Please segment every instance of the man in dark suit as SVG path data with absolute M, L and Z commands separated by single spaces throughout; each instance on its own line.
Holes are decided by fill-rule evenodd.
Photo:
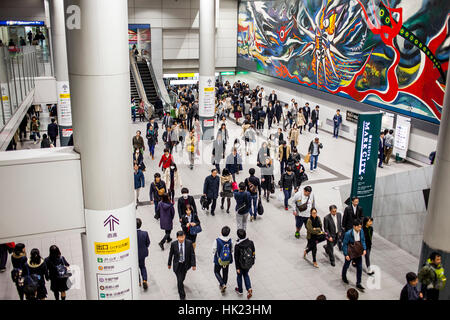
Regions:
M 274 105 L 275 103 L 276 100 L 277 102 L 277 96 L 275 92 L 275 91 L 274 89 L 270 95 L 269 94 L 269 99 L 268 99 L 271 104 Z
M 194 198 L 193 197 L 189 195 L 189 189 L 185 187 L 181 189 L 181 193 L 182 195 L 178 200 L 177 208 L 180 221 L 184 214 L 185 214 L 187 205 L 189 205 L 192 209 L 194 214 L 197 214 L 197 210 Z
M 318 134 L 318 130 L 319 112 L 319 107 L 317 104 L 315 108 L 311 113 L 311 122 L 308 129 L 309 133 L 311 129 L 313 127 L 315 127 L 315 133 Z
M 304 130 L 306 130 L 306 127 L 308 123 L 311 111 L 309 105 L 308 101 L 307 103 L 306 101 L 305 105 L 302 110 L 303 112 L 303 113 L 305 120 Z
M 213 169 L 210 176 L 206 177 L 204 182 L 203 189 L 203 194 L 207 197 L 208 201 L 212 203 L 211 206 L 211 215 L 214 216 L 215 214 L 216 203 L 219 193 L 220 179 L 217 175 L 218 171 L 217 169 Z
M 379 168 L 383 168 L 384 155 L 385 143 L 385 138 L 384 140 L 385 135 L 384 132 L 381 132 L 380 135 L 378 153 L 378 157 L 379 161 L 378 166 Z
M 147 272 L 145 264 L 145 260 L 149 253 L 148 250 L 149 245 L 150 247 L 150 241 L 149 236 L 147 231 L 144 231 L 140 230 L 142 223 L 141 219 L 137 218 L 136 220 L 137 224 L 137 234 L 138 252 L 138 256 L 139 266 L 143 282 L 143 287 L 146 291 L 148 287 L 147 282 Z M 141 282 L 139 277 L 139 285 L 141 285 Z
M 363 219 L 363 208 L 358 205 L 359 203 L 359 198 L 357 197 L 352 197 L 352 202 L 349 206 L 345 208 L 344 213 L 342 220 L 342 226 L 344 233 L 353 228 L 353 221 L 358 220 L 362 221 Z
M 186 239 L 183 231 L 177 231 L 177 240 L 172 242 L 169 254 L 168 265 L 168 269 L 171 269 L 172 263 L 173 260 L 173 270 L 176 275 L 177 279 L 178 291 L 180 296 L 180 300 L 185 300 L 186 297 L 183 283 L 185 279 L 187 272 L 191 267 L 195 272 L 196 268 L 196 261 L 195 252 L 191 241 Z
M 324 219 L 324 231 L 327 235 L 327 243 L 328 244 L 324 245 L 325 251 L 330 258 L 330 262 L 333 267 L 335 266 L 335 259 L 333 249 L 336 244 L 340 241 L 342 234 L 342 217 L 341 213 L 337 212 L 337 207 L 331 204 L 329 208 L 330 212 Z
M 55 122 L 55 120 L 53 117 L 50 124 L 48 124 L 47 131 L 49 137 L 53 145 L 56 147 L 56 139 L 58 135 L 58 126 Z

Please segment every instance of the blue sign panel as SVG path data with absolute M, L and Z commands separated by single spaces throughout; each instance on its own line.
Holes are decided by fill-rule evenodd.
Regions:
M 0 27 L 1 25 L 4 26 L 44 26 L 44 21 L 25 21 L 7 20 L 0 20 Z

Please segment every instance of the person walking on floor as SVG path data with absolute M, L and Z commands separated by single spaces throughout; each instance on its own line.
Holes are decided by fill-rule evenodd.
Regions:
M 310 132 L 311 128 L 314 127 L 315 127 L 315 133 L 318 134 L 318 130 L 319 114 L 319 107 L 317 104 L 315 108 L 311 113 L 311 121 L 309 125 L 308 132 Z
M 269 202 L 270 194 L 275 192 L 274 179 L 273 171 L 274 173 L 274 171 L 272 159 L 268 156 L 263 160 L 263 164 L 260 166 L 261 172 L 261 186 L 264 191 L 264 198 L 266 198 L 267 202 Z
M 158 209 L 158 205 L 161 200 L 161 198 L 167 191 L 166 184 L 165 182 L 161 180 L 161 176 L 159 173 L 155 173 L 154 176 L 154 181 L 151 183 L 150 188 L 149 194 L 150 198 L 150 204 L 154 204 L 155 212 L 154 218 L 159 220 L 160 216 Z
M 25 245 L 22 243 L 17 243 L 14 248 L 11 258 L 11 261 L 13 269 L 11 272 L 12 279 L 15 284 L 20 300 L 24 300 L 24 278 L 30 274 L 27 267 L 27 259 Z
M 232 250 L 233 252 L 232 241 L 229 236 L 230 232 L 230 228 L 228 226 L 224 226 L 221 231 L 221 235 L 214 241 L 213 246 L 213 252 L 214 272 L 215 276 L 219 283 L 219 287 L 222 294 L 225 293 L 227 286 L 229 267 L 229 265 L 233 263 L 233 257 Z
M 342 123 L 342 117 L 340 114 L 340 109 L 338 109 L 337 108 L 336 113 L 333 117 L 333 137 L 337 139 L 339 134 L 339 130 Z
M 164 250 L 164 243 L 169 243 L 173 240 L 169 237 L 173 228 L 173 221 L 175 213 L 174 206 L 170 201 L 168 193 L 164 193 L 161 198 L 161 200 L 158 204 L 158 209 L 160 217 L 160 228 L 165 231 L 165 235 L 159 243 L 161 250 Z
M 423 293 L 419 291 L 417 287 L 418 283 L 418 276 L 413 272 L 408 272 L 406 275 L 407 284 L 402 288 L 400 296 L 400 301 L 414 301 L 423 300 Z
M 343 253 L 345 258 L 345 262 L 343 266 L 342 273 L 342 281 L 347 284 L 349 283 L 347 279 L 347 271 L 349 267 L 351 262 L 354 261 L 356 266 L 357 274 L 356 287 L 363 292 L 365 288 L 361 285 L 362 271 L 362 258 L 366 253 L 366 247 L 364 234 L 361 229 L 362 229 L 362 224 L 360 220 L 354 220 L 353 223 L 353 228 L 345 233 L 343 244 Z
M 182 187 L 182 181 L 178 171 L 177 165 L 173 162 L 172 162 L 169 168 L 166 169 L 163 174 L 163 178 L 166 183 L 167 189 L 168 195 L 169 193 L 169 198 L 172 203 L 174 203 L 175 199 L 175 189 L 178 188 Z
M 427 260 L 424 265 L 419 272 L 418 276 L 421 283 L 421 291 L 423 294 L 425 300 L 439 300 L 439 295 L 440 291 L 444 289 L 446 284 L 446 278 L 444 270 L 442 266 L 442 256 L 437 252 L 432 252 Z
M 47 290 L 45 284 L 45 279 L 49 279 L 47 266 L 43 258 L 42 258 L 38 249 L 35 248 L 30 251 L 30 257 L 27 262 L 28 274 L 30 278 L 31 276 L 35 282 L 36 280 L 37 289 L 36 300 L 45 300 L 47 297 Z
M 312 251 L 313 260 L 313 264 L 315 268 L 319 268 L 316 259 L 317 248 L 317 244 L 325 239 L 325 235 L 323 231 L 322 223 L 320 218 L 317 214 L 317 210 L 313 207 L 310 211 L 310 216 L 307 221 L 306 227 L 307 231 L 307 246 L 304 252 L 304 258 L 306 259 L 307 254 Z
M 150 156 L 152 159 L 153 160 L 154 160 L 154 156 L 155 146 L 157 143 L 157 131 L 156 131 L 154 126 L 152 125 L 150 125 L 148 130 L 147 131 L 146 137 L 147 139 Z
M 136 152 L 136 150 L 139 150 L 142 155 L 145 149 L 144 142 L 144 141 L 141 135 L 141 131 L 138 130 L 136 133 L 136 137 L 135 135 L 132 140 L 133 148 L 133 152 Z
M 235 246 L 234 253 L 235 263 L 237 275 L 237 286 L 234 291 L 239 295 L 243 295 L 242 279 L 244 279 L 245 286 L 247 291 L 247 299 L 251 299 L 253 292 L 249 275 L 249 271 L 255 263 L 255 247 L 253 241 L 249 240 L 247 237 L 246 231 L 243 229 L 238 229 L 237 232 L 238 240 Z
M 55 118 L 51 118 L 51 122 L 47 127 L 47 133 L 54 147 L 56 147 L 56 141 L 58 134 L 59 129 L 57 124 L 55 122 Z
M 384 154 L 384 163 L 387 165 L 389 165 L 389 161 L 393 151 L 394 143 L 394 134 L 393 136 L 394 130 L 391 129 L 385 137 L 385 142 L 384 149 L 385 147 Z
M 335 264 L 334 247 L 341 240 L 342 234 L 342 214 L 337 211 L 337 207 L 334 205 L 330 205 L 329 208 L 330 213 L 324 218 L 324 231 L 327 235 L 327 243 L 324 247 L 325 251 L 328 256 L 331 264 L 334 268 Z
M 189 189 L 185 187 L 184 186 L 181 190 L 181 192 L 182 196 L 178 199 L 177 208 L 178 213 L 180 221 L 181 223 L 182 216 L 185 214 L 187 206 L 190 206 L 194 214 L 198 214 L 198 213 L 194 197 L 190 195 L 189 194 Z
M 246 228 L 250 207 L 251 209 L 251 198 L 250 193 L 246 190 L 246 186 L 244 182 L 240 182 L 238 189 L 234 191 L 234 197 L 236 201 L 236 208 L 235 206 L 236 213 L 237 229 L 241 229 L 246 230 Z
M 296 185 L 296 178 L 290 166 L 288 166 L 285 173 L 282 174 L 281 179 L 281 189 L 279 189 L 283 192 L 284 196 L 284 205 L 286 212 L 289 208 L 289 206 L 288 202 L 292 195 L 292 191 L 293 189 L 296 193 L 297 192 Z
M 221 198 L 221 204 L 220 208 L 223 210 L 224 208 L 224 204 L 226 198 L 227 203 L 227 207 L 226 211 L 229 215 L 229 211 L 231 204 L 231 198 L 233 198 L 233 191 L 232 186 L 233 180 L 232 176 L 229 172 L 228 169 L 224 168 L 222 172 L 222 174 L 220 178 L 220 182 L 222 191 L 220 194 Z
M 384 136 L 385 136 L 384 132 L 381 132 L 380 134 L 378 152 L 378 159 L 379 161 L 378 166 L 379 168 L 383 168 L 384 154 L 385 145 L 385 141 Z
M 161 157 L 158 167 L 161 167 L 161 169 L 163 172 L 171 166 L 174 161 L 172 154 L 171 154 L 169 149 L 165 148 L 164 150 L 164 154 Z
M 320 154 L 320 149 L 324 148 L 323 147 L 322 142 L 321 144 L 318 137 L 316 137 L 310 144 L 308 149 L 308 153 L 310 156 L 310 171 L 312 172 L 317 169 L 318 159 L 318 158 Z
M 234 147 L 231 154 L 228 155 L 226 159 L 226 167 L 230 173 L 233 177 L 233 181 L 236 182 L 236 176 L 234 175 L 239 174 L 239 172 L 243 170 L 242 163 L 242 159 L 238 152 L 236 147 Z
M 245 183 L 247 190 L 250 194 L 251 203 L 250 210 L 250 222 L 251 222 L 257 218 L 258 205 L 258 196 L 261 197 L 261 184 L 259 178 L 255 177 L 255 169 L 250 167 L 249 172 L 250 176 L 246 179 L 244 183 Z
M 168 263 L 168 269 L 171 269 L 173 263 L 173 270 L 177 278 L 177 282 L 178 292 L 181 300 L 185 300 L 186 296 L 184 288 L 184 281 L 187 273 L 189 269 L 196 270 L 196 258 L 194 249 L 191 241 L 186 239 L 186 237 L 183 231 L 178 231 L 176 235 L 178 240 L 173 241 L 171 245 L 169 254 Z
M 69 275 L 67 267 L 70 266 L 65 257 L 61 254 L 60 250 L 56 245 L 52 245 L 49 249 L 49 256 L 45 260 L 48 270 L 48 279 L 51 283 L 50 288 L 53 292 L 56 300 L 59 300 L 61 295 L 61 300 L 66 300 L 66 293 L 69 289 L 67 285 L 67 279 Z M 61 270 L 64 270 L 65 268 L 64 274 L 62 274 Z
M 145 291 L 148 287 L 147 280 L 148 280 L 147 275 L 147 270 L 145 264 L 145 259 L 148 257 L 149 253 L 148 249 L 150 245 L 150 239 L 147 231 L 140 230 L 143 221 L 139 218 L 136 219 L 137 229 L 137 233 L 138 255 L 138 263 L 140 271 L 139 282 L 139 286 L 141 286 L 141 276 L 142 278 L 142 284 Z
M 217 199 L 219 195 L 220 179 L 217 175 L 218 173 L 217 169 L 212 169 L 211 171 L 211 175 L 205 178 L 204 184 L 203 187 L 203 194 L 207 199 L 208 203 L 211 203 L 211 216 L 214 216 L 216 207 Z M 209 210 L 209 207 L 205 209 Z
M 371 268 L 370 255 L 372 246 L 373 230 L 373 218 L 371 217 L 364 217 L 363 220 L 363 229 L 366 246 L 366 250 L 365 261 L 367 269 L 367 273 L 370 277 L 371 276 L 375 273 Z
M 139 201 L 140 189 L 145 187 L 145 182 L 144 175 L 140 168 L 138 164 L 134 164 L 134 185 L 136 200 L 136 208 L 138 207 Z
M 189 166 L 192 171 L 194 167 L 195 153 L 196 147 L 198 142 L 196 137 L 195 134 L 194 130 L 191 130 L 185 141 L 186 145 L 186 149 L 188 153 L 189 156 L 190 166 Z
M 291 147 L 288 145 L 286 145 L 286 140 L 285 142 L 284 140 L 280 142 L 279 151 L 279 156 L 280 168 L 281 174 L 284 174 L 285 172 L 285 168 L 287 164 L 291 151 Z
M 40 132 L 40 121 L 34 116 L 33 115 L 30 125 L 30 135 L 32 138 L 35 144 L 38 142 L 36 138 L 36 135 L 39 139 L 39 140 L 41 139 Z
M 355 196 L 351 198 L 351 204 L 345 208 L 342 220 L 342 225 L 344 233 L 353 228 L 353 221 L 358 220 L 362 221 L 364 216 L 362 207 L 360 206 L 359 205 L 359 198 Z
M 182 214 L 181 221 L 181 226 L 183 231 L 186 236 L 186 239 L 191 240 L 192 244 L 195 251 L 196 245 L 196 241 L 198 233 L 199 232 L 201 231 L 201 226 L 200 221 L 197 214 L 190 205 L 187 205 L 183 215 Z

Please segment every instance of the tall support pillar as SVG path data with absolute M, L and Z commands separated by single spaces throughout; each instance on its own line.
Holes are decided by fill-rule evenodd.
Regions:
M 450 234 L 448 231 L 450 228 L 450 216 L 449 212 L 450 204 L 450 199 L 449 195 L 450 189 L 450 96 L 450 72 L 448 72 L 446 83 L 447 84 L 439 132 L 430 195 L 427 215 L 425 221 L 422 249 L 419 268 L 421 268 L 434 250 L 442 255 L 442 262 L 447 278 L 449 278 L 450 266 Z M 440 292 L 439 300 L 450 300 L 450 283 L 447 281 L 446 287 Z
M 210 140 L 214 139 L 214 126 L 215 104 L 215 0 L 200 0 L 199 39 L 199 116 L 202 127 L 203 133 L 202 140 Z
M 51 49 L 56 82 L 57 104 L 57 110 L 59 130 L 59 134 L 61 146 L 67 146 L 72 132 L 72 117 L 70 91 L 68 71 L 67 58 L 66 37 L 64 11 L 64 0 L 51 0 L 50 5 L 50 24 L 51 42 L 49 46 Z
M 128 11 L 127 0 L 65 0 L 66 13 L 69 78 L 71 85 L 75 151 L 80 153 L 81 161 L 86 228 L 86 234 L 82 236 L 84 265 L 88 299 L 139 299 L 136 218 L 135 212 L 132 163 L 129 158 L 132 153 L 128 106 L 130 101 L 128 43 Z

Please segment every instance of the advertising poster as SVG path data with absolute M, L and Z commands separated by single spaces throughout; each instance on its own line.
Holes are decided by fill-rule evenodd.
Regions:
M 397 122 L 395 130 L 394 148 L 393 153 L 404 159 L 407 155 L 409 143 L 411 124 L 411 119 L 403 116 L 397 115 Z

